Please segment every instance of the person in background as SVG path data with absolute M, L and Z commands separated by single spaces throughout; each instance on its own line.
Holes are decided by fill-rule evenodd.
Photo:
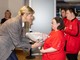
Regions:
M 61 10 L 61 16 L 65 24 L 66 20 L 66 8 L 62 7 Z
M 25 43 L 27 42 L 23 42 L 23 38 L 25 37 L 27 41 L 29 39 L 25 36 L 22 36 L 26 34 L 23 34 L 23 30 L 22 23 L 25 22 L 29 22 L 29 24 L 31 20 L 33 20 L 34 15 L 33 17 L 34 11 L 31 7 L 27 6 L 23 6 L 19 11 L 17 16 L 13 18 L 9 19 L 4 23 L 0 26 L 0 60 L 18 60 L 18 59 L 15 53 L 14 49 L 18 47 L 18 48 L 22 48 L 24 51 L 29 50 L 32 48 L 35 48 L 40 46 L 41 44 L 42 43 L 36 42 L 32 45 L 30 45 L 29 42 Z
M 11 18 L 11 14 L 10 10 L 6 10 L 4 14 L 4 18 L 1 19 L 1 24 L 2 24 L 7 20 Z
M 61 16 L 63 19 L 66 18 L 66 8 L 61 8 Z
M 79 32 L 78 19 L 76 18 L 76 14 L 73 8 L 67 8 L 66 11 L 66 22 L 64 23 L 65 25 L 65 29 L 64 29 L 66 41 L 67 41 L 66 46 L 66 55 L 68 60 L 79 60 L 77 59 L 80 46 L 79 36 Z
M 65 42 L 64 33 L 63 31 L 64 27 L 65 27 L 62 19 L 58 17 L 56 17 L 52 19 L 52 24 L 51 22 L 52 27 L 52 31 L 50 33 L 48 37 L 44 42 L 44 44 L 41 50 L 40 51 L 42 54 L 42 60 L 66 60 L 66 57 L 64 49 Z

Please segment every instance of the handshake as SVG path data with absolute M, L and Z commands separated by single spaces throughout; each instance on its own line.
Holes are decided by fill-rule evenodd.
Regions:
M 27 35 L 26 36 L 34 42 L 35 42 L 32 46 L 32 48 L 36 48 L 42 46 L 44 42 L 48 36 L 47 34 L 38 32 L 29 32 L 25 34 Z

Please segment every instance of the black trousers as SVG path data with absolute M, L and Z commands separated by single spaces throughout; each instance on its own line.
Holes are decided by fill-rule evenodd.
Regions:
M 8 58 L 7 60 L 18 60 L 18 58 L 17 58 L 15 50 L 14 50 Z
M 78 53 L 76 54 L 66 54 L 68 60 L 78 60 Z

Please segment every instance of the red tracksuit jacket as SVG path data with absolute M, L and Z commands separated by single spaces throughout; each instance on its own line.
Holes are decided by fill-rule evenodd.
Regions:
M 72 20 L 71 21 L 66 18 L 65 17 L 64 24 L 65 22 L 65 27 L 67 28 L 64 29 L 65 35 L 65 37 L 67 41 L 66 48 L 66 53 L 74 54 L 79 52 L 80 46 L 80 40 L 79 35 L 80 37 L 79 32 L 78 20 L 79 19 L 75 18 Z

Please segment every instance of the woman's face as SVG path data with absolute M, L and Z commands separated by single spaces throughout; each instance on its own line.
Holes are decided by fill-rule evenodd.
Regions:
M 6 12 L 5 15 L 6 18 L 10 18 L 11 17 L 11 13 L 10 12 Z
M 28 22 L 30 26 L 31 25 L 33 24 L 34 17 L 33 14 L 26 14 L 26 12 L 23 16 L 24 18 L 24 22 Z
M 59 22 L 58 24 L 54 18 L 52 21 L 52 24 L 51 25 L 53 30 L 57 30 L 57 28 L 60 24 Z

